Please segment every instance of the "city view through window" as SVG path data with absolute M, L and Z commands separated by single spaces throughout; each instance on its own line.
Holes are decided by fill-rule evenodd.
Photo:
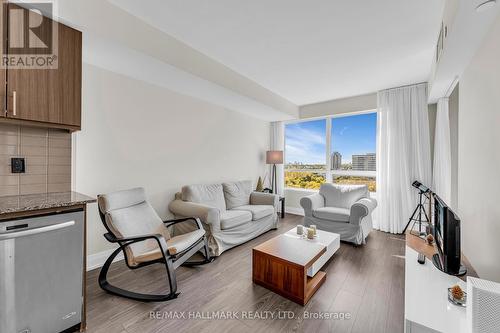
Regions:
M 376 192 L 376 131 L 377 113 L 368 113 L 358 115 L 330 118 L 287 124 L 285 130 L 285 186 L 295 188 L 318 189 L 323 182 L 330 182 L 341 184 L 366 184 L 371 192 Z

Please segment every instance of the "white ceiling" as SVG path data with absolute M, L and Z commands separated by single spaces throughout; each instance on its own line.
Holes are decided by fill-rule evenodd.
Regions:
M 178 40 L 106 0 L 53 0 L 56 8 L 55 13 L 49 13 L 57 20 L 83 32 L 83 62 L 152 84 L 160 86 L 184 95 L 190 96 L 233 111 L 243 113 L 256 118 L 268 121 L 279 121 L 299 118 L 299 109 L 296 105 Z M 37 7 L 31 0 L 20 0 L 30 7 Z
M 259 0 L 245 1 L 223 0 L 109 0 L 114 4 L 279 95 L 298 105 L 302 105 L 373 92 L 381 89 L 428 80 L 443 9 L 443 0 Z

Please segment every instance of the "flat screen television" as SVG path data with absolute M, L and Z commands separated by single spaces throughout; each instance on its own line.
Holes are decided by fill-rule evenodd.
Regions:
M 434 236 L 438 252 L 433 257 L 433 262 L 436 267 L 446 273 L 452 275 L 462 275 L 466 273 L 465 269 L 461 264 L 461 247 L 460 224 L 460 220 L 458 217 L 437 194 L 433 194 L 434 208 Z

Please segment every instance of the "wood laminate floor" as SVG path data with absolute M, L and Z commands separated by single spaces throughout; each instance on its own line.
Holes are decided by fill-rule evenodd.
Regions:
M 404 314 L 404 257 L 405 241 L 403 237 L 375 231 L 370 234 L 365 245 L 357 247 L 344 243 L 322 270 L 327 273 L 326 281 L 304 308 L 262 287 L 253 284 L 251 278 L 251 251 L 254 246 L 302 223 L 303 217 L 288 214 L 282 221 L 279 228 L 224 253 L 211 264 L 195 268 L 180 267 L 177 271 L 178 289 L 181 293 L 177 299 L 162 303 L 142 303 L 106 294 L 99 287 L 97 281 L 99 270 L 90 271 L 87 278 L 88 288 L 88 332 L 123 333 L 166 332 L 338 332 L 382 333 L 403 332 Z M 155 265 L 134 271 L 128 270 L 123 262 L 117 262 L 110 269 L 111 282 L 121 286 L 149 292 L 167 292 L 169 288 L 163 266 Z M 335 315 L 348 312 L 350 319 L 311 319 L 306 317 L 326 314 Z

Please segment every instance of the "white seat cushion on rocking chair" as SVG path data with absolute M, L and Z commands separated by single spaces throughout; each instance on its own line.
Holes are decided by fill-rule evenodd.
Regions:
M 205 235 L 205 229 L 198 229 L 191 232 L 172 237 L 171 239 L 167 241 L 168 250 L 171 255 L 174 255 L 183 251 L 187 249 L 194 244 L 199 240 Z
M 187 249 L 199 240 L 205 235 L 205 230 L 201 229 L 197 229 L 197 230 L 173 237 L 167 241 L 168 252 L 172 255 L 174 255 L 183 251 Z M 159 248 L 145 253 L 141 255 L 135 257 L 134 260 L 136 263 L 140 263 L 147 262 L 163 258 L 162 257 L 162 254 Z

